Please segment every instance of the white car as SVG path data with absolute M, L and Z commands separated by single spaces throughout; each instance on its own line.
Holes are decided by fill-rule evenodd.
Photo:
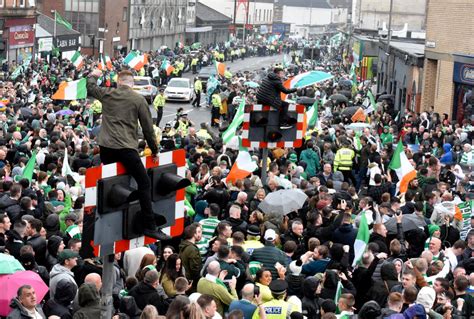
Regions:
M 165 99 L 167 100 L 185 101 L 190 102 L 194 97 L 194 89 L 192 84 L 190 80 L 185 78 L 172 78 L 168 83 L 166 88 L 164 92 Z
M 147 101 L 151 104 L 153 101 L 158 92 L 157 88 L 153 83 L 151 78 L 149 77 L 134 76 L 134 85 L 133 90 L 137 91 L 140 95 L 144 96 Z

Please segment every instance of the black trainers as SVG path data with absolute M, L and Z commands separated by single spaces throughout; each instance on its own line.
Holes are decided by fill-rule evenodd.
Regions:
M 143 230 L 143 234 L 146 236 L 162 241 L 171 240 L 172 238 L 172 237 L 166 234 L 160 229 L 150 229 L 146 228 L 144 229 Z

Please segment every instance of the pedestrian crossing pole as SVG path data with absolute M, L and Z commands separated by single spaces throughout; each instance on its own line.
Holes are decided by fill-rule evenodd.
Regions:
M 267 167 L 268 153 L 268 149 L 266 146 L 262 151 L 262 158 L 261 177 L 261 181 L 264 186 L 268 185 L 267 184 Z
M 108 319 L 112 318 L 113 312 L 113 297 L 114 267 L 114 263 L 115 255 L 111 254 L 103 257 L 103 263 L 102 280 L 103 284 L 102 288 L 101 303 L 102 308 L 101 315 L 101 319 Z

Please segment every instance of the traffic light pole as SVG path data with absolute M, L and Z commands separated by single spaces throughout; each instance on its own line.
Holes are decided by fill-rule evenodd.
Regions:
M 267 166 L 268 156 L 268 148 L 264 147 L 266 148 L 263 148 L 262 159 L 261 178 L 262 185 L 267 185 L 267 170 L 268 164 Z
M 103 257 L 103 263 L 102 280 L 103 284 L 102 288 L 101 305 L 102 307 L 101 318 L 106 319 L 112 318 L 113 306 L 113 296 L 114 264 L 115 255 L 111 254 Z

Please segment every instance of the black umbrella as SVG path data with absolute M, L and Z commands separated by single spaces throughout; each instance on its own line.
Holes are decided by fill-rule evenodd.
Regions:
M 339 94 L 332 94 L 329 99 L 333 101 L 338 104 L 342 103 L 346 103 L 346 105 L 349 101 L 348 99 L 345 95 Z
M 342 115 L 348 117 L 352 117 L 356 112 L 359 108 L 358 106 L 350 106 L 352 107 L 347 107 L 342 110 Z
M 338 85 L 343 88 L 346 89 L 350 89 L 352 86 L 352 81 L 347 79 L 341 79 L 340 81 L 339 79 Z
M 352 97 L 352 92 L 348 90 L 341 90 L 343 91 L 339 91 L 339 94 L 343 95 L 349 99 L 353 98 Z
M 402 222 L 403 232 L 405 232 L 420 228 L 421 230 L 425 225 L 426 227 L 426 223 L 423 218 L 421 218 L 414 214 L 405 214 L 402 218 Z M 396 217 L 394 216 L 387 221 L 386 220 L 385 225 L 389 234 L 397 234 L 397 224 Z

